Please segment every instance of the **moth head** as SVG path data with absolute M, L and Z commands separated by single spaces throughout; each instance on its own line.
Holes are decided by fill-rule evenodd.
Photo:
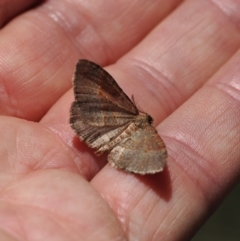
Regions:
M 150 125 L 152 124 L 154 120 L 153 119 L 151 116 L 143 112 L 141 113 L 143 114 L 138 115 L 138 116 L 135 121 L 135 123 L 139 126 L 143 125 L 143 126 L 151 124 Z
M 152 124 L 154 120 L 151 116 L 147 114 L 147 113 L 140 110 L 137 110 L 141 113 L 140 114 L 139 116 L 141 117 L 139 118 L 141 123 L 143 120 L 149 122 L 147 123 Z
M 150 115 L 147 115 L 147 119 L 149 124 L 152 124 L 154 120 L 153 119 Z

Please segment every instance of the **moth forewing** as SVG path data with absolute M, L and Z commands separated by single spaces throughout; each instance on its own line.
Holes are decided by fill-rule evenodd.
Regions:
M 76 66 L 75 73 L 73 79 L 75 101 L 72 105 L 70 112 L 70 124 L 80 138 L 85 141 L 88 146 L 96 149 L 96 154 L 101 154 L 106 151 L 109 151 L 108 160 L 112 166 L 131 172 L 141 174 L 153 174 L 162 171 L 166 163 L 167 153 L 165 145 L 155 129 L 152 125 L 153 120 L 151 116 L 138 110 L 136 106 L 117 84 L 113 77 L 98 65 L 88 60 L 79 60 Z

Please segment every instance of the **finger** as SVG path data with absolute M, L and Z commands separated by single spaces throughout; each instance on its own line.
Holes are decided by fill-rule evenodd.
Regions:
M 1 182 L 0 187 L 4 187 L 11 179 L 14 179 L 17 174 L 24 175 L 38 169 L 62 169 L 71 170 L 72 172 L 76 172 L 88 179 L 94 173 L 99 170 L 98 166 L 100 162 L 96 162 L 93 158 L 83 158 L 79 153 L 76 153 L 65 144 L 61 138 L 64 134 L 64 131 L 61 136 L 52 130 L 50 126 L 41 125 L 37 123 L 33 123 L 15 118 L 1 116 L 0 119 L 1 132 L 0 137 L 0 143 L 1 141 L 0 149 L 1 163 L 0 167 L 1 173 Z M 89 153 L 84 156 L 91 156 Z M 77 147 L 78 143 L 75 144 Z M 83 162 L 87 161 L 87 163 Z M 83 152 L 84 154 L 84 147 Z
M 137 106 L 142 110 L 152 115 L 155 120 L 155 124 L 157 124 L 176 109 L 193 94 L 222 66 L 226 63 L 229 59 L 240 48 L 240 34 L 237 26 L 240 20 L 237 16 L 237 11 L 233 10 L 229 10 L 227 15 L 215 4 L 211 1 L 185 1 L 182 5 L 177 8 L 169 17 L 162 22 L 135 48 L 118 62 L 118 72 L 113 74 L 119 76 L 118 80 L 124 88 L 128 90 L 128 95 L 134 95 Z
M 21 1 L 16 0 L 14 1 L 2 0 L 0 4 L 0 28 L 1 28 L 9 21 L 15 16 L 20 13 L 27 10 L 29 8 L 33 6 L 38 2 L 40 1 L 38 0 L 19 0 Z
M 8 232 L 4 232 L 2 229 L 0 232 L 0 236 L 1 240 L 8 241 L 16 241 L 18 240 L 13 237 L 11 236 L 13 235 L 6 233 Z
M 39 240 L 39 236 L 43 240 L 99 240 L 127 240 L 119 222 L 109 207 L 96 191 L 92 187 L 91 185 L 80 176 L 68 171 L 52 170 L 37 170 L 17 178 L 11 182 L 1 191 L 0 214 L 0 223 L 1 231 L 0 236 L 4 232 L 17 238 L 17 240 Z
M 119 217 L 130 238 L 146 240 L 188 240 L 192 234 L 210 212 L 223 198 L 233 185 L 239 180 L 240 170 L 239 158 L 240 154 L 239 142 L 240 138 L 239 110 L 240 91 L 239 86 L 240 80 L 239 76 L 240 51 L 218 73 L 184 104 L 161 124 L 158 129 L 166 144 L 169 156 L 167 169 L 160 175 L 141 177 L 116 171 L 108 165 L 91 180 L 94 186 L 110 204 L 112 208 Z
M 0 52 L 3 57 L 0 61 L 1 99 L 1 114 L 25 118 L 31 120 L 39 120 L 51 106 L 71 85 L 71 80 L 73 68 L 77 59 L 82 58 L 91 59 L 103 65 L 113 62 L 130 49 L 137 43 L 160 21 L 179 3 L 179 0 L 172 0 L 162 5 L 162 1 L 153 1 L 149 2 L 136 1 L 129 5 L 127 1 L 115 2 L 103 1 L 96 3 L 96 1 L 60 1 L 46 1 L 38 7 L 21 15 L 7 25 L 0 34 Z
M 239 33 L 235 27 L 223 14 L 215 5 L 205 1 L 199 5 L 194 1 L 188 1 L 180 6 L 171 16 L 171 17 L 158 26 L 138 47 L 116 64 L 107 68 L 110 73 L 122 88 L 129 96 L 133 95 L 137 106 L 141 110 L 153 116 L 156 125 L 177 108 L 199 88 L 212 75 L 221 67 L 238 48 L 240 41 L 240 37 Z M 75 133 L 69 128 L 69 112 L 70 106 L 73 100 L 72 91 L 69 91 L 47 114 L 43 119 L 43 123 L 52 128 L 55 132 L 59 133 L 66 143 L 74 150 L 76 149 L 74 139 Z M 84 158 L 97 160 L 96 167 L 101 169 L 102 163 L 98 166 L 99 161 L 95 156 L 91 157 L 85 151 L 86 145 L 82 143 L 77 147 L 83 156 L 84 163 L 88 163 Z M 164 34 L 164 29 L 169 29 L 172 35 L 171 46 L 167 46 L 169 35 Z M 171 78 L 162 77 L 164 72 L 173 73 Z M 146 59 L 150 59 L 149 64 L 142 64 Z M 214 34 L 209 30 L 205 30 L 206 26 L 210 29 L 214 29 Z M 176 22 L 180 24 L 184 28 L 177 28 Z M 190 49 L 191 54 L 186 50 Z M 187 64 L 186 62 L 188 58 L 190 59 Z M 96 174 L 92 172 L 92 177 Z

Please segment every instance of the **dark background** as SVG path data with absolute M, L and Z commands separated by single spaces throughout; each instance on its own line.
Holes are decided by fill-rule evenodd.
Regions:
M 238 184 L 226 198 L 214 214 L 210 218 L 195 236 L 191 241 L 240 241 L 240 184 Z

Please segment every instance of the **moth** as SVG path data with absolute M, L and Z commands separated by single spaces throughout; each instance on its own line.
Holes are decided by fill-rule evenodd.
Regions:
M 70 112 L 70 124 L 82 141 L 83 141 L 90 147 L 96 150 L 95 154 L 99 155 L 107 151 L 109 152 L 108 161 L 113 167 L 134 173 L 141 174 L 153 174 L 162 171 L 166 163 L 167 155 L 166 147 L 164 143 L 153 126 L 153 119 L 150 115 L 138 110 L 135 104 L 131 100 L 123 91 L 116 82 L 111 75 L 98 65 L 88 60 L 78 60 L 73 78 L 73 88 L 75 100 L 72 104 Z

